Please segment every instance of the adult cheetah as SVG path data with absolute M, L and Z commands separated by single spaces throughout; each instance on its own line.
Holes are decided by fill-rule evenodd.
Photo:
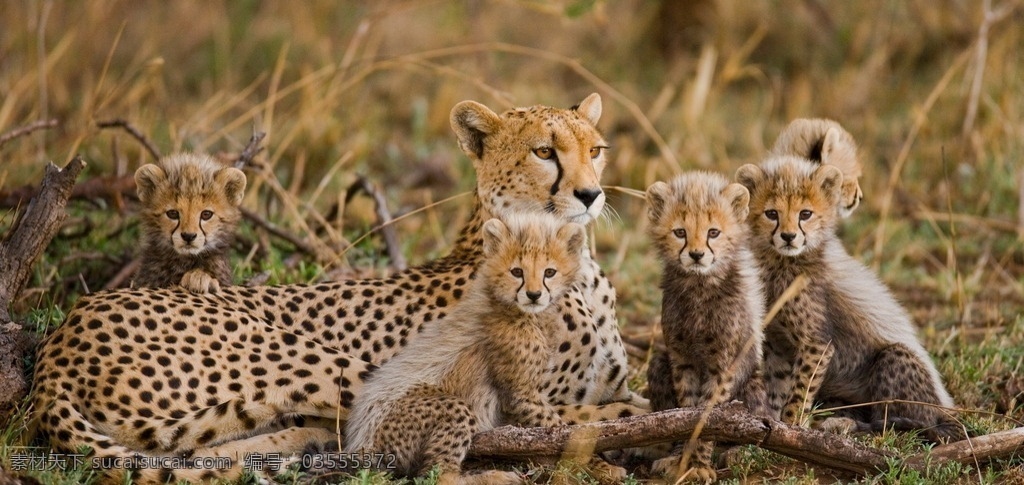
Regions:
M 197 295 L 171 289 L 138 289 L 101 292 L 83 297 L 38 350 L 32 404 L 38 429 L 56 449 L 75 450 L 88 445 L 97 457 L 121 457 L 139 452 L 148 456 L 233 457 L 233 468 L 226 470 L 174 469 L 141 469 L 134 477 L 142 482 L 239 476 L 239 459 L 247 452 L 289 453 L 315 442 L 337 439 L 333 432 L 319 428 L 281 428 L 281 417 L 297 415 L 344 419 L 368 372 L 394 355 L 427 325 L 442 324 L 451 306 L 462 297 L 482 257 L 482 221 L 516 212 L 550 213 L 569 222 L 588 224 L 601 214 L 606 199 L 598 181 L 606 163 L 606 143 L 595 127 L 602 111 L 600 98 L 595 92 L 570 110 L 541 106 L 513 109 L 499 115 L 477 102 L 465 101 L 452 108 L 451 122 L 461 148 L 471 158 L 478 178 L 473 212 L 448 256 L 386 278 L 270 287 L 225 287 L 215 294 Z M 627 364 L 616 321 L 614 289 L 595 261 L 587 257 L 581 267 L 582 280 L 557 302 L 562 324 L 554 337 L 540 392 L 563 416 L 579 413 L 584 406 L 613 403 L 601 410 L 626 414 L 641 411 L 647 403 L 626 388 Z M 120 473 L 108 472 L 107 479 L 117 480 Z

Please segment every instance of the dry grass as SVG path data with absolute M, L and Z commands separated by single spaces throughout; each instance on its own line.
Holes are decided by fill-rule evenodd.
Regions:
M 346 207 L 341 195 L 359 173 L 383 186 L 396 217 L 431 206 L 396 223 L 412 264 L 444 252 L 469 209 L 466 197 L 430 205 L 472 188 L 472 168 L 457 148 L 448 126 L 448 110 L 458 101 L 471 98 L 497 108 L 540 103 L 568 106 L 594 90 L 604 94 L 605 112 L 601 124 L 613 147 L 605 184 L 639 190 L 682 169 L 707 168 L 731 174 L 739 165 L 757 161 L 782 127 L 793 117 L 823 116 L 838 120 L 857 138 L 865 165 L 865 204 L 843 228 L 843 239 L 854 254 L 874 265 L 910 307 L 960 406 L 1021 415 L 1015 399 L 1022 388 L 1015 376 L 1024 358 L 1020 308 L 1024 305 L 1024 256 L 1017 237 L 1024 151 L 1024 33 L 1020 0 L 822 2 L 815 0 L 656 2 L 643 1 L 445 2 L 419 0 L 372 2 L 59 2 L 40 0 L 5 3 L 0 18 L 0 135 L 40 120 L 57 119 L 59 124 L 0 144 L 0 192 L 39 180 L 45 161 L 63 162 L 80 152 L 90 164 L 86 176 L 125 175 L 151 159 L 145 148 L 121 130 L 99 129 L 97 121 L 126 118 L 164 153 L 182 149 L 230 153 L 240 151 L 254 128 L 268 133 L 262 168 L 251 170 L 246 206 L 324 250 L 321 261 L 291 255 L 287 245 L 250 230 L 238 249 L 239 277 L 270 269 L 270 282 L 312 280 L 334 265 L 333 276 L 385 272 L 380 241 L 373 236 L 345 249 L 374 225 L 370 203 L 358 199 Z M 16 310 L 42 325 L 53 321 L 85 287 L 101 288 L 130 258 L 135 229 L 130 205 L 123 211 L 79 201 L 70 225 L 42 262 Z M 656 328 L 660 297 L 643 231 L 642 202 L 626 191 L 608 193 L 617 215 L 598 224 L 596 250 L 619 289 L 622 332 L 642 340 Z M 983 431 L 1007 425 L 981 416 L 967 423 Z M 753 469 L 748 477 L 779 476 Z M 0 211 L 0 229 L 12 219 Z

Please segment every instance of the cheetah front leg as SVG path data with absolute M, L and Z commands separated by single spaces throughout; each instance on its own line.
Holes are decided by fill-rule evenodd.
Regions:
M 783 351 L 772 345 L 771 340 L 766 340 L 764 352 L 764 383 L 766 394 L 768 412 L 771 418 L 780 419 L 782 410 L 792 393 L 794 379 L 792 363 Z
M 795 380 L 789 400 L 782 411 L 782 420 L 789 424 L 798 424 L 810 414 L 814 399 L 826 375 L 832 357 L 836 348 L 829 342 L 807 342 L 799 346 L 793 367 Z
M 674 387 L 679 407 L 713 406 L 723 401 L 731 389 L 731 378 L 721 371 L 709 370 L 708 374 L 716 377 L 709 379 L 702 379 L 697 369 L 684 360 L 682 356 L 672 353 L 671 358 L 672 363 L 671 368 Z M 663 474 L 672 482 L 680 480 L 688 481 L 713 482 L 718 476 L 711 462 L 713 448 L 713 442 L 702 440 L 676 447 L 670 456 L 657 460 L 652 467 L 652 472 Z M 683 459 L 688 454 L 690 459 Z

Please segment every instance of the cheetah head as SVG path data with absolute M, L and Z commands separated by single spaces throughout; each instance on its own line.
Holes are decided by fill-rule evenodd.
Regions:
M 207 156 L 183 153 L 167 157 L 156 164 L 147 164 L 137 170 L 135 176 L 138 196 L 142 205 L 140 214 L 146 235 L 146 243 L 156 244 L 179 254 L 188 255 L 198 255 L 210 250 L 228 245 L 240 216 L 240 206 L 246 184 L 245 175 L 237 168 L 223 166 Z
M 743 243 L 746 237 L 745 222 L 748 212 L 749 192 L 743 185 L 729 182 L 724 176 L 707 172 L 692 172 L 682 175 L 669 182 L 656 182 L 647 189 L 649 235 L 665 264 L 679 265 L 686 271 L 703 274 L 724 270 L 726 262 L 730 261 L 737 247 Z
M 768 245 L 781 255 L 789 257 L 797 256 L 808 250 L 816 248 L 833 234 L 837 222 L 843 176 L 841 171 L 834 166 L 817 164 L 798 157 L 784 156 L 767 159 L 761 166 L 746 164 L 738 170 L 736 177 L 750 192 L 751 198 L 748 220 L 753 245 Z
M 604 208 L 605 195 L 600 185 L 600 177 L 606 163 L 607 143 L 595 127 L 603 110 L 600 96 L 594 92 L 573 108 L 561 109 L 543 106 L 513 109 L 499 115 L 475 101 L 463 101 L 452 109 L 450 120 L 462 150 L 472 159 L 477 175 L 477 195 L 483 206 L 492 216 L 504 218 L 512 212 L 551 213 L 565 221 L 586 224 L 598 217 Z
M 584 226 L 574 223 L 567 223 L 550 215 L 511 214 L 504 223 L 498 219 L 491 219 L 484 223 L 482 231 L 486 258 L 481 274 L 492 299 L 518 308 L 525 313 L 537 313 L 543 311 L 554 301 L 560 298 L 576 281 L 586 238 Z

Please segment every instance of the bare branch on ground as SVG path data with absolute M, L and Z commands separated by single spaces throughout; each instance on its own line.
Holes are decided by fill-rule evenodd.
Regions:
M 891 452 L 870 447 L 845 436 L 786 424 L 749 414 L 741 403 L 734 402 L 712 408 L 700 437 L 719 442 L 754 445 L 806 463 L 865 476 L 888 470 L 893 464 L 918 471 L 951 462 L 971 464 L 1019 455 L 1024 451 L 1024 427 L 934 447 L 930 450 L 902 459 Z M 681 408 L 610 421 L 552 428 L 522 428 L 506 426 L 475 435 L 469 455 L 476 457 L 519 459 L 559 456 L 574 436 L 579 436 L 581 431 L 589 431 L 594 438 L 594 452 L 647 446 L 652 444 L 687 439 L 701 420 L 702 408 Z
M 702 408 L 682 408 L 603 422 L 552 428 L 522 428 L 507 426 L 476 435 L 469 456 L 525 459 L 536 456 L 558 456 L 573 434 L 584 428 L 596 428 L 594 452 L 646 446 L 658 443 L 687 439 L 701 420 Z M 740 402 L 715 407 L 708 416 L 701 435 L 702 439 L 741 444 L 752 444 L 807 463 L 864 475 L 872 474 L 885 469 L 893 454 L 865 446 L 847 437 L 785 424 L 779 421 L 767 420 L 748 413 Z

